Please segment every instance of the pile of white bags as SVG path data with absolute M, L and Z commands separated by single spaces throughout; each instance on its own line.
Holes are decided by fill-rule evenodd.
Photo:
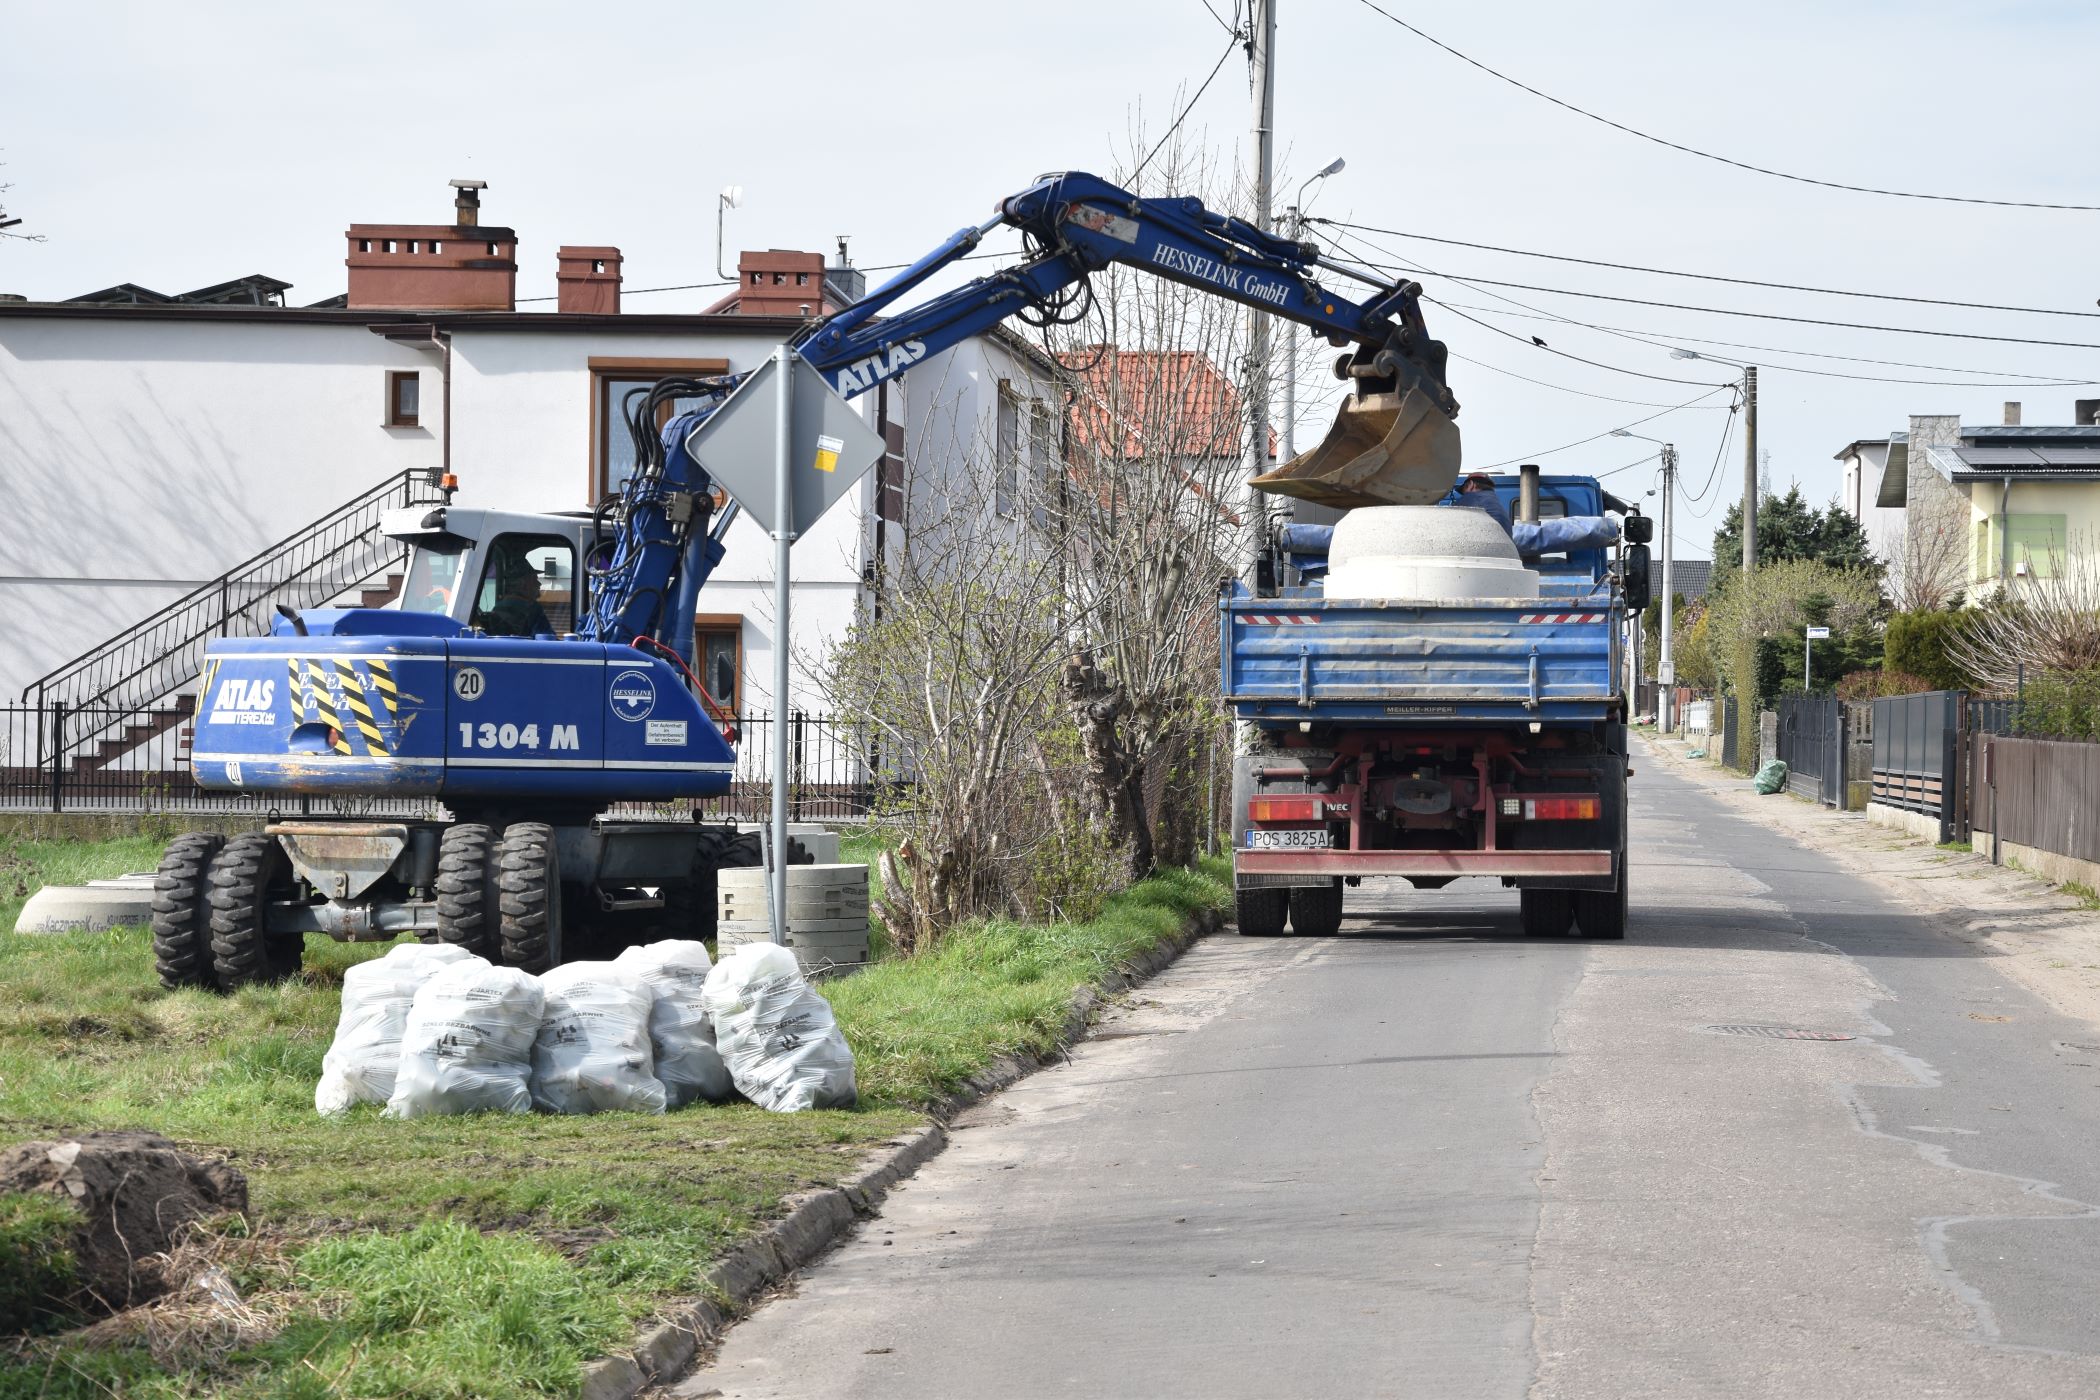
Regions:
M 703 990 L 711 965 L 704 943 L 691 940 L 666 940 L 624 949 L 613 964 L 642 978 L 655 994 L 655 1003 L 649 1017 L 648 1030 L 655 1061 L 655 1075 L 668 1095 L 668 1107 L 675 1109 L 700 1100 L 723 1102 L 735 1097 L 735 1089 L 717 1046 L 713 1021 L 703 1002 Z
M 561 964 L 540 977 L 546 1003 L 532 1052 L 531 1101 L 536 1108 L 555 1113 L 584 1114 L 613 1110 L 663 1113 L 668 1094 L 655 1075 L 649 1026 L 656 997 L 649 983 L 633 971 L 608 961 Z
M 486 966 L 485 961 L 457 945 L 408 943 L 395 947 L 383 957 L 355 965 L 345 972 L 339 1024 L 315 1091 L 315 1109 L 325 1115 L 342 1113 L 359 1103 L 386 1103 L 394 1093 L 405 1025 L 417 990 L 442 967 L 468 960 Z
M 528 1086 L 533 1046 L 541 1025 L 545 1001 L 540 979 L 519 969 L 491 966 L 478 959 L 444 968 L 418 989 L 406 1021 L 395 1088 L 384 1115 L 397 1118 L 492 1111 L 523 1113 L 531 1110 L 532 1098 Z
M 851 1107 L 856 1101 L 853 1057 L 826 1001 L 808 985 L 791 949 L 769 943 L 743 945 L 729 952 L 707 976 L 702 997 L 715 1026 L 717 1044 L 738 1091 L 768 1110 L 784 1113 L 818 1107 Z

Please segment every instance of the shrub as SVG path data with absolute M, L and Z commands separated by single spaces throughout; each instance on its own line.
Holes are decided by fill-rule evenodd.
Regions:
M 1860 701 L 1929 691 L 1936 688 L 1920 677 L 1907 672 L 1884 669 L 1848 672 L 1835 687 L 1836 698 L 1849 701 Z
M 2071 672 L 2047 672 L 2028 680 L 2022 693 L 2016 723 L 2017 732 L 2025 736 L 2093 741 L 2100 740 L 2100 668 Z
M 1949 645 L 1965 625 L 1963 614 L 1952 612 L 1922 611 L 1893 614 L 1887 624 L 1884 656 L 1886 669 L 1921 678 L 1924 690 L 1971 688 L 1971 679 L 1949 651 Z

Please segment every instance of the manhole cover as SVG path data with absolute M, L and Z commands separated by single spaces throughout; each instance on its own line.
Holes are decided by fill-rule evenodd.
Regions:
M 1851 1034 L 1774 1025 L 1722 1024 L 1705 1027 L 1710 1032 L 1715 1033 L 1787 1040 L 1836 1042 L 1855 1039 Z

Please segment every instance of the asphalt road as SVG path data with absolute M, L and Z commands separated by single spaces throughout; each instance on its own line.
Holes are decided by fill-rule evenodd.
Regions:
M 881 1216 L 729 1335 L 718 1356 L 674 1390 L 684 1397 L 1565 1397 L 2089 1397 L 2100 1394 L 2100 1100 L 2100 1028 L 2054 1015 L 1978 956 L 1804 846 L 1740 817 L 1658 763 L 1636 759 L 1634 922 L 1625 944 L 1524 940 L 1513 895 L 1486 884 L 1354 892 L 1342 936 L 1325 940 L 1205 939 L 1070 1057 L 970 1113 L 947 1152 L 892 1195 Z M 1715 1026 L 1787 1027 L 1854 1037 L 1813 1041 L 1717 1031 Z

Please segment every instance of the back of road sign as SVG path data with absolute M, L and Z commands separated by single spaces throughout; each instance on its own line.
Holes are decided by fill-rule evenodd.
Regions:
M 792 396 L 789 452 L 790 520 L 777 522 L 778 403 L 781 381 L 777 360 L 768 359 L 718 409 L 687 436 L 686 449 L 765 531 L 782 529 L 795 536 L 804 533 L 882 455 L 883 441 L 816 369 L 798 354 L 790 354 Z

